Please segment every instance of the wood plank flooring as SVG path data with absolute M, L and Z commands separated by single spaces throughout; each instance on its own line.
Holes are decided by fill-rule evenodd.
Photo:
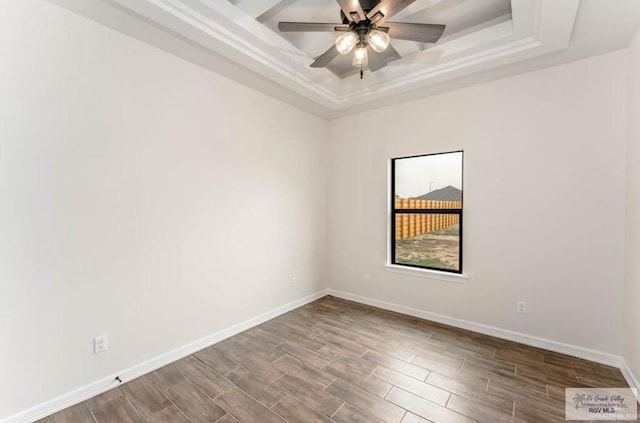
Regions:
M 618 369 L 515 343 L 328 297 L 324 298 L 285 314 L 163 368 L 47 418 L 41 423 L 182 423 L 419 423 L 526 422 L 545 423 L 564 422 L 564 387 L 627 387 L 626 382 Z

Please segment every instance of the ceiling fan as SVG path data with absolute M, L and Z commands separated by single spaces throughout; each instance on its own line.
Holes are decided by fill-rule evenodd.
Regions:
M 309 66 L 318 68 L 326 66 L 339 55 L 347 55 L 355 48 L 351 65 L 360 68 L 360 77 L 363 78 L 363 68 L 367 66 L 372 73 L 388 65 L 387 56 L 399 56 L 396 50 L 390 44 L 391 38 L 395 39 L 415 41 L 426 43 L 434 43 L 438 41 L 445 29 L 445 25 L 415 23 L 387 22 L 387 20 L 414 2 L 416 0 L 337 0 L 341 10 L 340 15 L 343 23 L 287 22 L 278 22 L 278 29 L 282 32 L 339 32 L 334 44 Z

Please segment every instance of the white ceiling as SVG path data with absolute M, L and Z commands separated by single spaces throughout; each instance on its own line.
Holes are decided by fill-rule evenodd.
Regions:
M 437 23 L 448 25 L 442 38 L 436 45 L 396 40 L 391 41 L 401 57 L 375 73 L 366 72 L 362 81 L 347 57 L 339 57 L 326 69 L 310 68 L 309 64 L 333 43 L 336 35 L 329 33 L 278 33 L 278 21 L 339 22 L 339 8 L 335 0 L 49 0 L 120 31 L 302 108 L 327 118 L 403 101 L 463 86 L 626 47 L 637 30 L 640 19 L 640 0 L 417 0 L 390 21 Z
M 422 51 L 431 48 L 424 65 L 430 66 L 439 60 L 445 49 L 440 46 L 446 42 L 469 33 L 478 31 L 483 28 L 511 20 L 511 0 L 430 0 L 428 1 L 417 1 L 391 19 L 396 22 L 434 23 L 446 25 L 443 42 L 439 43 L 439 47 L 411 41 L 393 40 L 392 45 L 404 59 L 403 63 L 414 63 L 420 60 Z M 260 0 L 229 0 L 280 37 L 282 37 L 298 50 L 295 54 L 301 54 L 309 58 L 313 58 L 325 52 L 333 43 L 336 37 L 336 33 L 279 33 L 277 26 L 279 21 L 325 22 L 341 23 L 340 16 L 340 9 L 335 0 L 264 1 Z M 351 55 L 339 56 L 326 67 L 341 79 L 359 73 L 351 64 Z M 406 74 L 409 70 L 405 64 L 401 72 Z M 258 9 L 256 5 L 263 6 Z

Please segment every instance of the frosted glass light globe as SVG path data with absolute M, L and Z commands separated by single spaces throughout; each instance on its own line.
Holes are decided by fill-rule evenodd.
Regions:
M 390 43 L 390 37 L 387 33 L 374 29 L 369 32 L 368 37 L 368 42 L 372 49 L 378 53 L 381 53 L 386 50 Z
M 336 48 L 339 54 L 344 55 L 348 54 L 352 50 L 356 44 L 358 40 L 358 36 L 354 32 L 350 31 L 342 34 L 337 37 L 335 43 Z
M 366 46 L 364 47 L 360 47 L 356 48 L 355 52 L 354 52 L 352 64 L 355 67 L 360 67 L 358 68 L 366 67 L 368 64 L 368 55 L 367 48 Z

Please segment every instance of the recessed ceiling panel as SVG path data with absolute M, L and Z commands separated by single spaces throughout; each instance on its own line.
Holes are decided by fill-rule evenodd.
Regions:
M 441 83 L 568 49 L 581 0 L 416 0 L 391 18 L 389 22 L 425 23 L 445 25 L 442 37 L 434 44 L 400 40 L 391 38 L 392 48 L 385 51 L 387 65 L 373 72 L 365 68 L 362 80 L 358 68 L 352 66 L 352 52 L 344 56 L 337 55 L 325 68 L 310 67 L 316 58 L 332 47 L 338 34 L 334 32 L 279 32 L 277 22 L 330 22 L 341 23 L 340 8 L 336 0 L 49 0 L 66 3 L 79 3 L 78 9 L 87 9 L 92 4 L 112 4 L 200 47 L 248 70 L 252 76 L 267 81 L 274 86 L 282 87 L 284 97 L 295 95 L 324 109 L 330 116 L 347 109 L 356 110 L 367 104 L 378 104 L 385 99 L 402 98 L 412 93 Z
M 444 38 L 455 34 L 487 23 L 501 17 L 510 19 L 512 3 L 508 0 L 425 0 L 417 1 L 393 17 L 390 21 L 403 22 L 444 24 L 446 26 Z M 276 2 L 255 19 L 284 39 L 311 59 L 315 59 L 333 45 L 337 34 L 333 33 L 313 32 L 306 33 L 286 32 L 281 33 L 277 28 L 279 22 L 329 22 L 342 23 L 339 4 L 334 0 L 299 0 Z M 412 41 L 392 40 L 395 51 L 391 51 L 385 55 L 389 63 L 400 58 L 409 57 L 433 46 L 433 44 L 426 44 Z M 354 69 L 351 63 L 351 56 L 343 57 L 339 55 L 327 68 L 340 78 L 347 78 L 357 74 L 360 69 Z M 251 11 L 253 0 L 229 0 L 244 11 Z M 425 61 L 424 66 L 434 66 L 438 60 Z M 367 6 L 363 3 L 363 7 L 367 10 Z

